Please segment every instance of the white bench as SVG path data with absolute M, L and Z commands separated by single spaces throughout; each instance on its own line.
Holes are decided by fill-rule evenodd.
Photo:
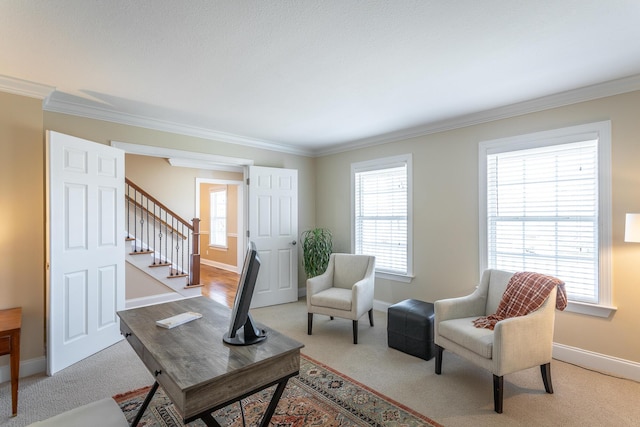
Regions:
M 31 424 L 29 427 L 84 427 L 94 425 L 102 427 L 128 427 L 127 421 L 123 413 L 117 403 L 111 398 L 104 398 L 104 399 L 81 406 L 55 416 L 48 419 Z

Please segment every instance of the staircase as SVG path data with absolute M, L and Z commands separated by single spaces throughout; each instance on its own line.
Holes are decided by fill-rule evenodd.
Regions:
M 195 218 L 190 222 L 183 219 L 129 179 L 125 179 L 125 191 L 126 205 L 125 220 L 127 228 L 126 233 L 126 261 L 152 278 L 166 286 L 184 298 L 201 296 L 199 241 L 199 219 Z

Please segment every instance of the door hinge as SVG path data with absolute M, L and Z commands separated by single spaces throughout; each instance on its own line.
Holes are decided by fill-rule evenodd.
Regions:
M 250 232 L 248 229 L 246 233 L 247 238 L 251 237 L 250 236 Z
M 249 186 L 250 184 L 250 178 L 246 178 L 246 185 Z

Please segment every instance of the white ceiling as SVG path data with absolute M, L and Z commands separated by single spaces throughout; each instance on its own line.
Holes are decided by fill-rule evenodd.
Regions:
M 640 0 L 286 0 L 186 1 L 164 0 L 0 0 L 0 75 L 57 88 L 45 102 L 46 109 L 195 134 L 217 139 L 279 149 L 311 155 L 419 134 L 464 118 L 471 119 L 513 104 L 528 106 L 527 101 L 545 97 L 561 102 L 558 94 L 571 93 L 577 96 L 581 89 L 620 79 L 635 90 L 640 78 Z

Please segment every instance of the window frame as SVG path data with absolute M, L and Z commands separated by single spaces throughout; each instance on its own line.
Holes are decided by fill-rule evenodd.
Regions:
M 403 154 L 401 155 L 393 156 L 353 163 L 351 165 L 351 252 L 355 254 L 356 246 L 356 220 L 355 216 L 356 196 L 356 174 L 360 172 L 388 169 L 402 164 L 406 164 L 407 170 L 407 245 L 406 273 L 402 274 L 388 271 L 384 271 L 376 267 L 376 277 L 401 282 L 408 283 L 412 281 L 413 275 L 413 182 L 412 154 Z
M 612 238 L 611 225 L 611 127 L 610 120 L 591 123 L 491 140 L 481 141 L 479 146 L 479 263 L 481 272 L 488 267 L 488 245 L 487 166 L 487 156 L 491 154 L 529 149 L 581 141 L 597 139 L 598 197 L 598 266 L 597 290 L 598 303 L 588 303 L 569 300 L 567 311 L 575 312 L 600 317 L 608 317 L 616 308 L 612 304 L 611 251 L 611 242 Z

